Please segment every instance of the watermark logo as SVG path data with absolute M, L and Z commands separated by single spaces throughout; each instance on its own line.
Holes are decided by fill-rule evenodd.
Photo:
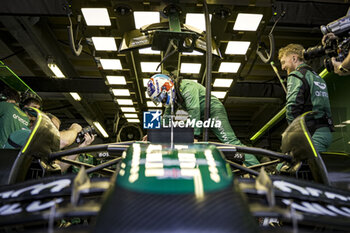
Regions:
M 143 128 L 146 129 L 157 129 L 161 128 L 161 111 L 148 111 L 143 113 Z

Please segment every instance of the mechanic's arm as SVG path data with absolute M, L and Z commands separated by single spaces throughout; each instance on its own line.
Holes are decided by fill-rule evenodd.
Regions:
M 84 147 L 89 145 L 94 141 L 95 137 L 94 135 L 90 135 L 89 133 L 85 133 L 84 138 L 85 139 L 83 143 L 78 146 L 79 147 Z M 66 171 L 71 165 L 71 164 L 66 163 L 59 161 L 58 163 L 61 168 L 61 171 L 62 173 Z M 65 159 L 76 160 L 78 158 L 79 154 L 75 154 L 75 155 L 66 156 L 64 157 Z
M 289 124 L 298 116 L 303 113 L 302 110 L 305 103 L 304 104 L 303 98 L 298 99 L 298 102 L 297 99 L 298 93 L 299 93 L 303 84 L 303 82 L 297 78 L 292 76 L 288 77 L 287 84 L 286 108 L 286 117 L 288 124 Z
M 73 123 L 68 130 L 60 131 L 60 149 L 61 149 L 70 145 L 73 144 L 76 138 L 78 133 L 82 130 L 82 128 L 79 124 L 75 123 Z

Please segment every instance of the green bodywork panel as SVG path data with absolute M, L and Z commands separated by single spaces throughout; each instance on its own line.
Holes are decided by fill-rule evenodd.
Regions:
M 41 100 L 40 96 L 35 93 L 30 87 L 13 72 L 8 66 L 4 65 L 4 63 L 0 61 L 0 79 L 8 86 L 20 92 L 24 92 L 29 91 L 36 95 L 40 100 Z
M 225 161 L 220 151 L 214 146 L 205 144 L 197 145 L 192 144 L 188 145 L 175 145 L 175 149 L 171 149 L 169 145 L 142 143 L 135 143 L 129 147 L 123 156 L 124 158 L 121 164 L 116 181 L 117 185 L 130 190 L 147 193 L 168 194 L 189 194 L 187 193 L 202 194 L 208 192 L 221 190 L 233 184 L 232 173 L 228 165 Z

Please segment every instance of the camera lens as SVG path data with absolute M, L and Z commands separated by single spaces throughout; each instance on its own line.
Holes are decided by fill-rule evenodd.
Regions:
M 325 49 L 322 45 L 318 45 L 320 46 L 317 46 L 309 48 L 305 51 L 304 51 L 303 55 L 306 60 L 308 60 L 325 55 Z

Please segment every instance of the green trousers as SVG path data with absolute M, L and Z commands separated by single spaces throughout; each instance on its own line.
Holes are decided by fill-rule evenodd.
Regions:
M 223 105 L 221 103 L 219 104 L 212 104 L 211 107 L 211 118 L 214 119 L 221 121 L 221 127 L 217 128 L 211 128 L 214 134 L 218 137 L 220 141 L 226 144 L 238 145 L 239 146 L 244 146 L 236 136 L 229 122 L 226 111 Z M 247 167 L 259 164 L 259 162 L 255 156 L 251 154 L 245 154 L 245 159 L 244 163 Z

